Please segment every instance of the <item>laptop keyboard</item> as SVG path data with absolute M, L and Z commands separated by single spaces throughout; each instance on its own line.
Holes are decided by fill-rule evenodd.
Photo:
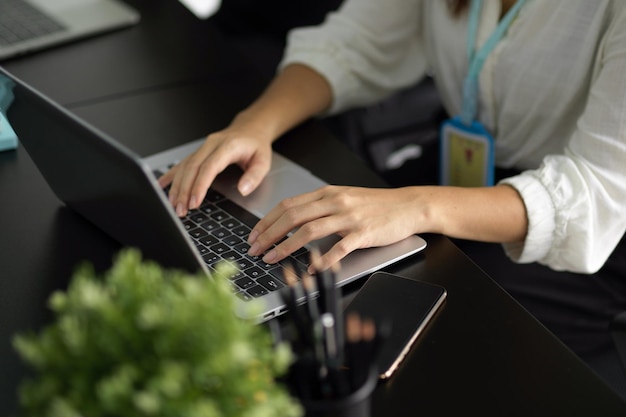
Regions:
M 185 228 L 194 242 L 200 254 L 210 271 L 214 271 L 220 262 L 227 261 L 236 267 L 235 272 L 229 277 L 233 291 L 240 298 L 246 301 L 266 295 L 281 288 L 286 285 L 283 273 L 283 267 L 289 264 L 306 269 L 310 259 L 310 254 L 308 248 L 302 248 L 278 263 L 274 264 L 268 264 L 262 261 L 262 256 L 252 256 L 247 253 L 249 246 L 247 239 L 251 230 L 258 221 L 258 217 L 243 208 L 217 191 L 210 189 L 200 207 L 196 210 L 192 210 L 184 217 L 180 218 Z M 160 177 L 160 172 L 155 172 L 156 177 Z
M 22 0 L 0 0 L 0 45 L 10 45 L 22 41 L 63 30 L 65 29 L 61 24 L 44 13 L 32 5 Z

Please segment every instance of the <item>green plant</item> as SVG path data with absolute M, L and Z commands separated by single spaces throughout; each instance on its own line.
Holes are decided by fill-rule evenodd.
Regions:
M 56 319 L 39 332 L 19 334 L 14 339 L 14 346 L 23 359 L 35 369 L 34 377 L 23 381 L 18 392 L 25 415 L 43 417 L 121 417 L 148 416 L 171 417 L 218 417 L 253 416 L 284 417 L 301 415 L 301 406 L 276 379 L 287 371 L 293 355 L 288 345 L 275 346 L 267 328 L 240 318 L 234 311 L 234 297 L 224 276 L 227 271 L 219 270 L 212 278 L 164 269 L 152 262 L 142 260 L 138 250 L 128 249 L 120 253 L 111 269 L 99 278 L 89 264 L 78 268 L 66 292 L 54 292 L 48 301 Z

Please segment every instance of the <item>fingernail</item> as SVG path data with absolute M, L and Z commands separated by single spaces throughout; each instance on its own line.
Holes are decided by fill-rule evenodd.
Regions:
M 276 257 L 277 255 L 276 251 L 275 250 L 271 250 L 262 258 L 263 262 L 270 263 L 272 263 Z
M 189 201 L 189 207 L 192 208 L 196 208 L 196 204 L 197 200 L 196 196 L 191 196 L 190 200 Z
M 260 245 L 258 243 L 254 243 L 248 250 L 248 254 L 252 256 L 257 256 L 259 253 L 259 249 Z
M 247 196 L 251 191 L 252 185 L 249 181 L 245 181 L 240 184 L 239 189 L 240 193 L 244 196 Z
M 176 207 L 176 214 L 180 217 L 184 216 L 185 212 L 182 203 L 179 203 Z
M 248 242 L 249 244 L 253 244 L 256 240 L 258 238 L 259 234 L 257 231 L 253 230 L 249 235 L 248 238 Z

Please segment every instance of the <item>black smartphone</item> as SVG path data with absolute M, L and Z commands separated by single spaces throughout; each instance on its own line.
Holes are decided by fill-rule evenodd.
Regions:
M 390 326 L 389 332 L 382 342 L 377 359 L 377 363 L 380 379 L 386 379 L 392 376 L 418 337 L 433 318 L 444 302 L 447 296 L 445 288 L 441 286 L 416 280 L 385 272 L 375 272 L 366 281 L 346 307 L 345 312 L 346 317 L 351 312 L 357 312 L 361 318 L 371 318 L 377 326 Z

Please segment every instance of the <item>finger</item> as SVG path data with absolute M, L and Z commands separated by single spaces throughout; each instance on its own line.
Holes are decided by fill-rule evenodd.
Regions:
M 229 146 L 221 145 L 213 148 L 212 152 L 204 156 L 197 169 L 188 169 L 188 176 L 183 179 L 183 187 L 188 185 L 189 189 L 188 195 L 184 187 L 179 198 L 184 206 L 186 201 L 189 208 L 197 208 L 203 200 L 207 191 L 219 173 L 223 171 L 230 165 L 236 163 L 241 166 L 244 171 L 241 181 L 250 184 L 246 186 L 248 192 L 253 191 L 263 179 L 269 170 L 271 163 L 271 148 L 264 150 L 257 149 L 251 156 L 250 148 L 244 144 L 230 142 Z
M 163 174 L 157 179 L 160 187 L 165 188 L 169 185 L 170 185 L 173 179 L 176 172 L 176 166 L 174 166 L 165 173 Z
M 238 183 L 238 191 L 244 196 L 246 196 L 253 192 L 260 184 L 270 170 L 271 162 L 271 152 L 263 152 L 257 151 L 250 161 L 247 166 L 243 167 L 244 171 Z
M 343 223 L 342 216 L 324 216 L 308 222 L 307 222 L 300 227 L 288 238 L 267 252 L 263 257 L 263 261 L 267 263 L 273 263 L 278 262 L 288 256 L 295 251 L 311 242 L 328 236 L 334 234 L 342 232 Z M 264 235 L 258 239 L 261 240 L 266 237 Z M 271 227 L 267 233 L 271 233 Z
M 308 272 L 312 274 L 319 271 L 323 271 L 329 268 L 335 267 L 337 265 L 349 254 L 355 250 L 359 249 L 363 246 L 360 244 L 361 239 L 356 236 L 356 234 L 351 234 L 342 238 L 325 253 L 318 258 L 315 264 L 310 265 Z
M 259 255 L 268 249 L 275 243 L 300 226 L 329 215 L 328 208 L 323 204 L 307 204 L 310 196 L 299 196 L 284 200 L 257 223 L 249 235 L 248 242 L 251 246 L 248 252 L 254 256 Z M 294 250 L 302 247 L 305 243 L 300 234 L 297 241 L 292 237 L 285 241 L 279 249 L 278 256 L 276 251 L 265 256 L 268 260 L 276 256 L 277 260 L 282 259 Z
M 268 212 L 255 226 L 252 230 L 248 239 L 248 243 L 254 244 L 259 236 L 266 232 L 271 227 L 281 220 L 287 225 L 281 229 L 274 229 L 281 237 L 285 235 L 294 228 L 305 221 L 310 220 L 320 216 L 321 212 L 313 211 L 308 204 L 322 199 L 321 188 L 312 192 L 302 194 L 284 199 Z M 269 244 L 269 243 L 263 245 L 265 246 Z
M 200 164 L 197 160 L 201 157 L 197 153 L 191 155 L 179 164 L 178 171 L 175 176 L 170 189 L 170 200 L 175 209 L 177 216 L 185 216 L 189 208 L 190 190 L 191 186 L 198 174 Z
M 226 150 L 224 146 L 215 146 L 211 140 L 210 135 L 204 145 L 194 153 L 188 157 L 181 163 L 180 174 L 175 177 L 174 185 L 176 185 L 173 197 L 173 204 L 178 215 L 182 215 L 186 214 L 188 209 L 195 209 L 201 204 L 205 197 L 206 193 L 218 174 L 237 159 L 237 155 L 235 155 Z
M 171 182 L 169 192 L 169 200 L 179 216 L 186 214 L 187 206 L 187 199 L 184 205 L 180 205 L 180 195 L 183 191 L 184 178 L 189 174 L 189 170 L 193 168 L 193 159 L 202 153 L 202 157 L 209 152 L 207 149 L 208 144 L 206 140 L 200 148 L 190 155 L 189 155 L 173 167 L 165 176 L 164 181 L 171 177 Z

